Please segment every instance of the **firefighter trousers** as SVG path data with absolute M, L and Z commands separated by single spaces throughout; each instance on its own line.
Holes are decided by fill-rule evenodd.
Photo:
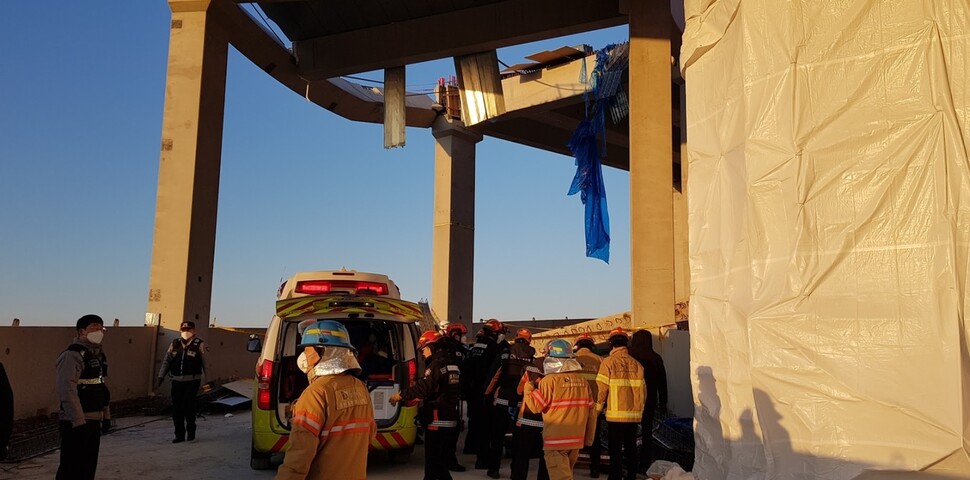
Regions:
M 537 480 L 549 480 L 549 475 L 543 451 L 542 429 L 538 427 L 526 426 L 514 426 L 513 430 L 511 470 L 511 480 L 527 480 L 530 464 L 532 458 L 539 458 L 539 468 Z
M 454 452 L 454 444 L 449 445 L 449 441 L 452 437 L 452 430 L 458 431 L 456 428 L 429 427 L 426 431 L 424 436 L 425 444 L 425 459 L 424 480 L 452 480 L 446 459 L 449 451 Z
M 501 462 L 503 455 L 503 449 L 505 441 L 505 436 L 508 430 L 511 419 L 508 405 L 494 405 L 489 407 L 490 412 L 488 425 L 487 446 L 486 467 L 490 470 L 497 470 L 501 468 Z
M 572 450 L 544 450 L 544 456 L 549 474 L 550 480 L 573 480 L 573 468 L 578 458 L 579 449 Z

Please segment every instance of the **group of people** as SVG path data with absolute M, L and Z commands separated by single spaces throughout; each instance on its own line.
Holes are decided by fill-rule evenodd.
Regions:
M 103 349 L 105 334 L 104 321 L 99 315 L 87 314 L 76 321 L 76 338 L 56 359 L 55 374 L 56 390 L 59 401 L 59 429 L 61 438 L 60 461 L 56 476 L 56 480 L 75 479 L 93 479 L 96 472 L 100 447 L 100 436 L 111 429 L 110 392 L 106 380 L 108 376 L 108 361 Z M 195 440 L 196 432 L 196 410 L 195 403 L 203 373 L 207 371 L 205 359 L 206 344 L 195 336 L 195 324 L 187 320 L 180 325 L 180 337 L 173 340 L 167 351 L 158 375 L 158 387 L 169 376 L 172 380 L 171 394 L 175 437 L 173 443 Z
M 538 480 L 571 479 L 580 450 L 589 446 L 592 477 L 599 477 L 601 456 L 600 424 L 606 427 L 611 480 L 632 479 L 650 462 L 650 436 L 654 409 L 666 407 L 666 375 L 661 357 L 653 351 L 650 331 L 638 331 L 632 337 L 620 327 L 608 334 L 609 354 L 604 358 L 597 354 L 594 339 L 586 333 L 572 343 L 563 339 L 552 340 L 541 353 L 531 346 L 532 336 L 528 329 L 519 329 L 511 342 L 506 339 L 507 328 L 494 318 L 485 323 L 472 345 L 465 343 L 466 326 L 448 323 L 442 331 L 429 330 L 422 333 L 416 343 L 426 367 L 423 377 L 389 397 L 389 403 L 420 402 L 418 418 L 424 432 L 424 480 L 451 480 L 451 471 L 465 471 L 456 456 L 462 421 L 467 413 L 468 423 L 463 452 L 476 455 L 475 468 L 485 470 L 488 477 L 499 478 L 507 432 L 512 431 L 511 479 L 526 480 L 532 458 L 539 458 Z M 275 479 L 289 480 L 313 478 L 366 479 L 367 446 L 376 431 L 371 400 L 364 383 L 355 377 L 361 370 L 345 327 L 337 321 L 325 320 L 304 324 L 299 347 L 303 349 L 298 364 L 311 383 L 294 405 L 289 449 Z M 643 424 L 644 440 L 639 448 L 636 442 L 637 427 Z

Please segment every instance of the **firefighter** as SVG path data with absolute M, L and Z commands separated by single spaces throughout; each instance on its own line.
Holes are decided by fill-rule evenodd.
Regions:
M 592 443 L 596 424 L 593 408 L 594 404 L 588 384 L 577 372 L 582 368 L 572 351 L 572 346 L 567 340 L 555 339 L 549 343 L 543 365 L 544 376 L 536 387 L 530 381 L 524 385 L 524 402 L 529 410 L 536 413 L 542 413 L 543 423 L 543 442 L 544 456 L 549 475 L 552 480 L 571 480 L 574 476 L 572 471 L 581 448 Z
M 539 468 L 537 480 L 549 480 L 549 475 L 543 453 L 542 430 L 543 425 L 542 415 L 526 408 L 525 402 L 521 402 L 513 429 L 511 471 L 511 480 L 527 480 L 531 458 L 539 457 Z M 543 357 L 537 357 L 526 368 L 517 388 L 518 395 L 524 395 L 525 383 L 530 383 L 534 389 L 543 376 Z
M 425 447 L 425 467 L 424 480 L 452 480 L 445 458 L 454 455 L 455 444 L 447 442 L 453 437 L 452 432 L 458 428 L 461 381 L 459 367 L 452 353 L 441 346 L 442 335 L 434 330 L 428 330 L 420 336 L 417 345 L 425 360 L 427 368 L 424 378 L 390 397 L 389 402 L 394 407 L 398 402 L 423 399 L 419 412 L 419 420 L 426 426 Z
M 486 455 L 487 477 L 499 478 L 505 438 L 507 432 L 515 417 L 522 398 L 517 388 L 527 366 L 531 364 L 535 355 L 535 350 L 531 345 L 531 332 L 526 328 L 522 328 L 517 331 L 517 335 L 507 352 L 500 353 L 490 381 L 485 391 L 485 397 L 492 399 L 489 419 L 487 457 Z
M 341 323 L 330 320 L 312 320 L 301 324 L 302 336 L 299 346 L 303 350 L 297 361 L 298 367 L 307 374 L 309 385 L 294 404 L 288 450 L 275 478 L 277 480 L 310 479 L 358 480 L 366 478 L 366 468 L 369 445 L 376 432 L 372 402 L 366 385 L 354 376 L 362 372 L 347 330 Z
M 626 455 L 626 479 L 631 480 L 636 478 L 638 463 L 638 451 L 636 443 L 636 434 L 646 401 L 643 366 L 628 353 L 629 334 L 619 326 L 609 333 L 608 341 L 612 347 L 608 357 L 602 361 L 597 377 L 598 388 L 596 408 L 598 412 L 605 410 L 605 415 L 608 427 L 608 444 L 610 463 L 610 480 L 620 480 L 624 477 L 622 463 L 624 451 Z
M 442 349 L 446 350 L 455 357 L 455 361 L 462 371 L 462 382 L 466 384 L 466 377 L 464 374 L 464 361 L 467 355 L 468 351 L 465 341 L 467 331 L 467 327 L 460 323 L 448 323 L 443 327 L 444 335 L 439 341 Z M 449 448 L 446 453 L 447 457 L 445 461 L 450 471 L 458 472 L 462 472 L 466 470 L 459 462 L 456 455 L 456 448 Z M 451 436 L 445 440 L 446 445 L 457 446 L 459 434 L 462 429 L 462 410 L 459 410 L 459 428 L 445 431 Z M 466 389 L 463 384 L 462 395 L 467 400 L 465 396 Z
M 175 437 L 171 443 L 179 443 L 186 440 L 193 441 L 196 435 L 196 399 L 201 382 L 202 374 L 208 371 L 205 354 L 209 349 L 202 339 L 195 336 L 195 324 L 191 321 L 185 321 L 180 326 L 180 338 L 176 338 L 169 347 L 158 375 L 158 386 L 162 385 L 166 375 L 170 374 L 172 378 L 171 393 Z
M 111 395 L 104 381 L 108 371 L 107 359 L 102 349 L 104 334 L 103 320 L 99 316 L 90 314 L 80 317 L 76 323 L 77 337 L 58 358 L 56 364 L 56 390 L 60 402 L 59 429 L 61 437 L 60 462 L 56 475 L 57 480 L 94 479 L 98 461 L 101 433 L 110 425 L 109 404 Z
M 573 344 L 577 360 L 582 366 L 581 376 L 586 379 L 591 390 L 592 398 L 597 398 L 598 389 L 596 379 L 602 360 L 600 356 L 593 352 L 595 342 L 589 333 L 581 333 Z M 606 427 L 601 413 L 596 415 L 597 419 L 597 424 L 594 441 L 588 450 L 590 458 L 590 478 L 599 478 L 602 449 L 601 431 Z
M 463 452 L 467 454 L 473 454 L 477 456 L 475 464 L 475 469 L 486 469 L 488 417 L 484 393 L 489 377 L 486 376 L 501 347 L 498 342 L 506 328 L 497 319 L 489 319 L 483 326 L 476 336 L 476 343 L 471 346 L 462 370 L 465 377 L 463 381 L 464 395 L 467 401 L 469 425 Z

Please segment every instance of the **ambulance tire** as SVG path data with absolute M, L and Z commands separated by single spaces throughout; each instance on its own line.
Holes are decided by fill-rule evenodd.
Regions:
M 250 463 L 251 469 L 256 470 L 265 470 L 271 468 L 271 454 L 259 452 L 254 448 L 251 448 L 251 458 Z
M 408 461 L 408 457 L 412 454 L 414 450 L 413 444 L 412 446 L 400 449 L 388 450 L 387 453 L 389 461 L 393 463 L 403 463 Z

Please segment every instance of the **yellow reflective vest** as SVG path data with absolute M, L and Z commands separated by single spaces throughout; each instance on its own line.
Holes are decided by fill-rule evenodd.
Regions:
M 646 400 L 646 390 L 643 368 L 639 362 L 630 356 L 626 347 L 614 347 L 607 358 L 602 361 L 596 380 L 598 385 L 597 400 L 597 409 L 604 409 L 607 422 L 634 423 L 640 423 Z

